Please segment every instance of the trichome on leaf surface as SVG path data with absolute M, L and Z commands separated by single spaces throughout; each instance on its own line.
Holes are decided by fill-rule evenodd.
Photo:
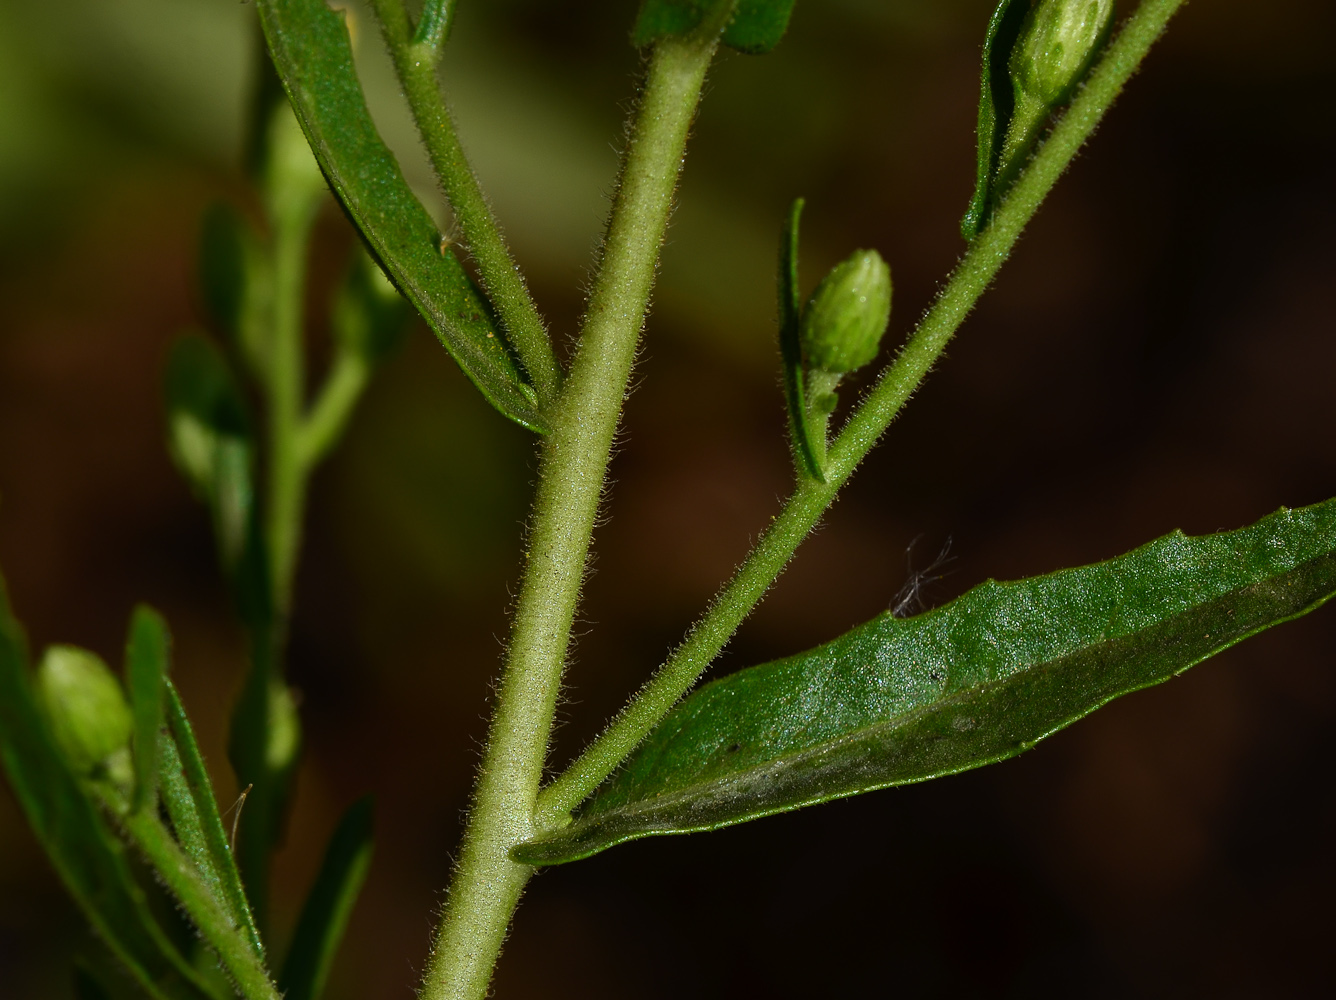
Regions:
M 272 906 L 272 883 L 307 736 L 290 664 L 307 509 L 318 476 L 419 317 L 500 420 L 530 431 L 536 481 L 481 760 L 417 993 L 424 1000 L 487 997 L 518 906 L 534 874 L 648 835 L 707 831 L 839 798 L 963 772 L 1015 756 L 1122 695 L 1166 681 L 1251 635 L 1310 612 L 1336 594 L 1336 499 L 1274 512 L 1247 526 L 1190 536 L 1177 531 L 1100 562 L 976 586 L 931 611 L 900 618 L 901 605 L 814 647 L 700 683 L 939 361 L 1047 198 L 1163 35 L 1183 0 L 1003 0 L 972 24 L 981 48 L 973 195 L 959 191 L 964 246 L 917 322 L 904 321 L 896 252 L 866 245 L 814 252 L 803 242 L 821 208 L 794 189 L 772 219 L 774 414 L 787 411 L 788 494 L 692 626 L 597 735 L 564 765 L 553 740 L 596 533 L 608 498 L 609 471 L 674 204 L 690 202 L 688 142 L 716 62 L 780 59 L 791 34 L 820 30 L 821 10 L 789 0 L 644 0 L 623 27 L 642 60 L 609 213 L 568 351 L 560 322 L 544 315 L 474 165 L 448 89 L 456 0 L 372 0 L 367 10 L 312 0 L 256 0 L 256 31 L 266 54 L 255 90 L 246 191 L 205 213 L 197 267 L 207 329 L 182 331 L 166 358 L 162 399 L 167 452 L 210 520 L 217 565 L 246 639 L 226 745 L 238 796 L 222 795 L 195 729 L 212 705 L 188 704 L 172 678 L 174 651 L 166 617 L 142 603 L 131 614 L 120 674 L 93 650 L 56 643 L 33 656 L 6 591 L 0 588 L 0 753 L 10 786 L 34 833 L 97 938 L 70 976 L 80 997 L 138 995 L 164 1000 L 341 996 L 335 965 L 374 858 L 373 799 L 359 797 L 329 829 L 299 913 Z M 357 50 L 375 30 L 449 214 L 411 183 L 366 98 L 375 69 Z M 331 196 L 358 233 L 323 304 L 313 308 L 313 263 Z M 818 277 L 799 264 L 811 257 L 834 263 Z

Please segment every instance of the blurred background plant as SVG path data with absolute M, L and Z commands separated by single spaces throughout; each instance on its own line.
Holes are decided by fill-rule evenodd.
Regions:
M 725 655 L 724 670 L 805 648 L 885 609 L 906 577 L 910 541 L 921 563 L 953 538 L 951 573 L 925 595 L 938 604 L 990 575 L 1005 579 L 1106 558 L 1174 528 L 1207 532 L 1336 495 L 1332 221 L 1334 7 L 1323 0 L 1191 4 L 1049 204 L 919 397 Z M 500 996 L 797 996 L 841 992 L 936 996 L 1083 995 L 1310 995 L 1330 986 L 1336 804 L 1329 790 L 1336 731 L 1335 625 L 1329 610 L 1258 638 L 1172 684 L 1121 701 L 1014 762 L 931 784 L 872 795 L 712 835 L 647 841 L 535 879 L 517 919 L 495 987 Z M 163 610 L 177 633 L 176 676 L 224 798 L 235 791 L 226 761 L 226 712 L 241 683 L 245 642 L 218 577 L 208 521 L 169 463 L 159 388 L 169 342 L 206 318 L 194 268 L 202 213 L 218 197 L 247 204 L 243 146 L 259 50 L 250 6 L 217 0 L 0 0 L 0 562 L 35 649 L 57 640 L 115 655 L 130 606 L 145 598 Z M 574 753 L 658 661 L 776 508 L 791 476 L 774 332 L 774 243 L 793 194 L 808 195 L 804 272 L 820 275 L 855 246 L 877 247 L 895 269 L 897 310 L 889 340 L 902 336 L 962 247 L 956 225 L 972 186 L 978 49 L 989 0 L 830 0 L 797 6 L 788 39 L 767 59 L 726 55 L 712 73 L 667 247 L 612 496 L 556 756 Z M 373 384 L 339 453 L 316 475 L 292 626 L 289 677 L 300 690 L 307 749 L 272 891 L 272 922 L 282 942 L 338 815 L 366 791 L 378 795 L 377 856 L 327 996 L 404 997 L 415 984 L 457 837 L 520 554 L 518 535 L 534 470 L 530 437 L 489 410 L 422 327 Z M 625 40 L 633 2 L 462 4 L 444 68 L 467 146 L 555 331 L 570 333 L 618 159 L 613 146 L 639 58 Z M 0 982 L 7 997 L 62 997 L 89 932 L 42 859 L 7 789 L 0 793 Z M 374 114 L 421 195 L 434 188 L 368 19 L 358 51 Z M 320 332 L 354 237 L 330 198 L 317 221 L 308 325 Z

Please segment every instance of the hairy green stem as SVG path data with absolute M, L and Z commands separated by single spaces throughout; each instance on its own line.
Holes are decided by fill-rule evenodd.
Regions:
M 988 227 L 974 241 L 917 329 L 856 411 L 827 453 L 827 484 L 803 481 L 740 568 L 677 650 L 597 740 L 539 795 L 537 822 L 541 829 L 559 825 L 626 757 L 699 678 L 778 575 L 858 465 L 885 432 L 1007 258 L 1022 230 L 1119 94 L 1184 0 L 1144 0 L 1105 52 L 1070 107 L 997 208 Z
M 534 807 L 542 775 L 558 689 L 612 443 L 632 365 L 693 114 L 722 25 L 712 24 L 708 34 L 656 44 L 629 144 L 602 257 L 570 378 L 552 413 L 553 430 L 543 441 L 539 485 L 509 650 L 459 862 L 421 994 L 425 1000 L 484 997 L 509 921 L 532 868 L 510 860 L 510 848 L 532 835 Z
M 210 947 L 215 950 L 245 1000 L 280 1000 L 280 995 L 270 979 L 262 955 L 252 945 L 245 930 L 231 918 L 222 900 L 215 896 L 189 857 L 173 839 L 155 812 L 141 811 L 120 816 L 125 829 L 177 899 Z
M 411 111 L 431 161 L 477 266 L 490 300 L 495 307 L 543 406 L 553 405 L 561 388 L 562 372 L 547 331 L 461 145 L 452 115 L 443 99 L 436 73 L 446 23 L 437 24 L 438 37 L 417 42 L 411 39 L 411 27 L 400 0 L 375 0 L 374 4 Z M 440 4 L 428 6 L 427 14 L 449 20 L 450 10 L 434 11 Z

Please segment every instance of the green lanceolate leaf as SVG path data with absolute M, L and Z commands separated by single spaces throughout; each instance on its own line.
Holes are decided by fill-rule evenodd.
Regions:
M 55 744 L 36 703 L 26 665 L 26 651 L 22 631 L 12 615 L 0 579 L 0 756 L 16 797 L 58 874 L 101 938 L 149 996 L 163 1000 L 184 1000 L 216 995 L 205 986 L 150 914 L 144 893 L 132 876 L 123 850 Z
M 216 868 L 204 830 L 200 812 L 189 784 L 175 739 L 167 732 L 159 733 L 159 748 L 157 758 L 159 765 L 158 782 L 159 792 L 176 840 L 197 868 L 203 880 L 214 894 L 221 898 L 223 893 L 221 879 Z
M 746 54 L 762 54 L 771 51 L 784 37 L 795 0 L 737 0 L 734 16 L 722 36 L 723 43 Z M 632 42 L 638 47 L 644 47 L 664 37 L 685 35 L 696 29 L 714 6 L 727 0 L 644 0 L 632 31 Z
M 1012 757 L 1120 695 L 1166 680 L 1248 636 L 1311 610 L 1336 594 L 1336 499 L 1312 507 L 1280 511 L 1243 530 L 1192 538 L 1176 532 L 1110 561 L 1010 583 L 987 582 L 937 610 L 904 620 L 887 613 L 826 645 L 795 656 L 748 669 L 704 686 L 674 709 L 612 778 L 581 808 L 568 826 L 516 848 L 514 857 L 530 864 L 577 860 L 624 841 L 650 835 L 706 830 L 861 792 L 938 777 Z
M 372 850 L 373 803 L 368 796 L 350 806 L 332 836 L 319 873 L 303 908 L 291 949 L 284 964 L 279 986 L 286 1000 L 316 1000 L 321 994 L 334 957 L 370 865 Z
M 164 691 L 169 659 L 169 640 L 165 624 L 159 614 L 145 605 L 139 605 L 133 610 L 126 652 L 126 677 L 133 719 L 133 753 L 135 780 L 132 808 L 140 809 L 154 806 L 157 784 L 159 734 L 164 722 Z
M 961 223 L 962 236 L 971 241 L 984 226 L 991 211 L 999 158 L 1014 107 L 1014 97 L 1008 69 L 1008 61 L 1030 5 L 1022 0 L 1001 0 L 989 21 L 982 54 L 981 87 L 978 121 L 978 140 L 976 186 L 970 205 Z
M 799 222 L 805 202 L 801 198 L 794 200 L 781 237 L 778 281 L 780 326 L 779 332 L 784 388 L 796 465 L 819 482 L 825 482 L 824 465 L 825 446 L 824 426 L 819 441 L 815 429 L 810 425 L 800 333 L 801 305 L 798 270 Z
M 174 685 L 168 679 L 165 683 L 170 746 L 161 758 L 161 788 L 179 841 L 198 866 L 206 883 L 217 892 L 236 925 L 243 928 L 256 954 L 263 955 L 263 948 L 249 902 L 243 887 L 230 841 L 223 824 L 211 782 L 190 722 Z
M 522 377 L 488 303 L 472 282 L 425 209 L 407 186 L 396 160 L 382 141 L 369 114 L 355 70 L 344 14 L 332 11 L 322 0 L 260 0 L 258 6 L 272 58 L 322 171 L 384 269 L 422 315 L 468 377 L 499 411 L 524 426 L 544 434 L 549 426 L 538 410 L 535 393 Z

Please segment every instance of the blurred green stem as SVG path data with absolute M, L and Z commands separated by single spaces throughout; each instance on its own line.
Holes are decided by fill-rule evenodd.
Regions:
M 263 517 L 263 543 L 248 564 L 252 574 L 241 586 L 266 590 L 263 600 L 249 601 L 250 670 L 233 718 L 229 754 L 241 786 L 251 786 L 241 818 L 241 836 L 237 856 L 258 925 L 265 927 L 269 858 L 278 837 L 300 741 L 299 726 L 282 669 L 308 482 L 312 469 L 310 433 L 305 411 L 306 360 L 304 345 L 304 311 L 308 248 L 316 215 L 328 189 L 285 98 L 278 94 L 266 122 L 262 185 L 270 232 L 268 255 L 272 290 L 261 349 L 261 389 L 267 404 L 266 494 Z
M 461 853 L 421 994 L 424 1000 L 484 998 L 509 921 L 533 868 L 510 860 L 511 847 L 532 836 L 535 802 L 542 775 L 564 661 L 615 430 L 618 423 L 691 122 L 724 19 L 718 17 L 690 39 L 666 39 L 655 46 L 631 134 L 603 254 L 593 286 L 576 357 L 564 391 L 552 409 L 552 431 L 543 441 L 539 484 L 509 649 Z
M 354 408 L 370 377 L 370 366 L 364 355 L 352 349 L 342 348 L 337 353 L 332 367 L 300 430 L 297 443 L 297 457 L 303 471 L 308 475 L 329 452 L 341 437 Z
M 835 498 L 837 492 L 890 425 L 1007 258 L 1028 221 L 1132 76 L 1183 0 L 1144 0 L 1095 66 L 1070 107 L 1000 204 L 987 228 L 978 236 L 895 361 L 885 371 L 827 451 L 826 484 L 804 479 L 743 564 L 677 650 L 599 738 L 539 796 L 537 822 L 541 829 L 557 826 L 612 773 L 709 666 Z
M 305 372 L 303 321 L 307 247 L 317 202 L 312 199 L 307 203 L 274 213 L 273 250 L 274 297 L 267 369 L 268 425 L 268 488 L 266 522 L 273 606 L 281 621 L 290 609 L 294 573 L 300 542 L 307 473 L 300 449 Z

